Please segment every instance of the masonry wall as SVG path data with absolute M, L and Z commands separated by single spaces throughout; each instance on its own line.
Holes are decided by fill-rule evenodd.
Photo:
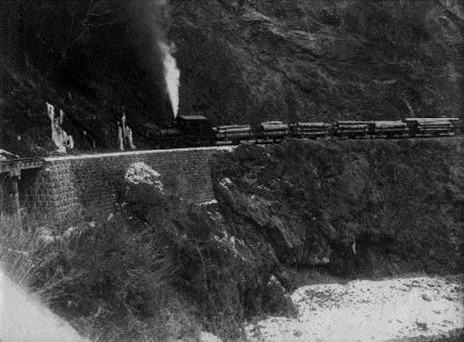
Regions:
M 213 154 L 218 152 L 219 147 L 209 147 L 205 148 L 168 150 L 142 151 L 94 155 L 77 156 L 54 158 L 47 158 L 45 166 L 34 178 L 33 184 L 27 184 L 25 180 L 20 191 L 23 195 L 22 202 L 32 216 L 51 218 L 59 220 L 74 216 L 87 217 L 94 219 L 107 217 L 112 211 L 117 200 L 117 194 L 122 188 L 125 173 L 131 164 L 135 162 L 144 162 L 162 175 L 161 179 L 167 193 L 178 196 L 195 203 L 205 202 L 214 199 L 210 176 L 209 160 Z
M 10 179 L 8 174 L 0 174 L 0 214 L 7 214 L 11 213 L 10 192 Z

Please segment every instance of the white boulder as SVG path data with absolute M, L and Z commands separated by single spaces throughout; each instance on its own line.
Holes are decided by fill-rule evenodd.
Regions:
M 157 189 L 164 194 L 164 187 L 162 183 L 160 173 L 153 169 L 144 162 L 138 162 L 131 164 L 127 171 L 125 175 L 125 180 L 131 183 L 136 184 L 145 183 L 153 186 Z

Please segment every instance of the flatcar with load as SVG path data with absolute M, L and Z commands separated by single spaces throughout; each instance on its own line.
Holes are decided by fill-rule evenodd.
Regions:
M 226 125 L 224 126 L 219 126 L 213 128 L 216 134 L 216 140 L 221 143 L 226 143 L 239 144 L 242 142 L 252 140 L 254 137 L 253 131 L 251 125 Z
M 365 121 L 336 121 L 332 126 L 331 134 L 336 137 L 341 138 L 363 138 L 368 137 L 369 133 L 369 122 Z
M 257 125 L 254 129 L 255 137 L 256 141 L 264 143 L 269 142 L 277 142 L 283 140 L 289 136 L 289 125 L 280 121 L 266 121 L 268 122 L 263 122 Z
M 322 122 L 315 122 L 311 123 L 303 122 L 296 122 L 298 123 L 293 123 L 289 125 L 290 132 L 290 136 L 294 138 L 308 138 L 313 139 L 325 137 L 329 136 L 331 131 L 332 125 Z
M 402 138 L 407 137 L 410 133 L 410 129 L 406 122 L 397 120 L 398 121 L 371 121 L 369 124 L 369 133 L 372 137 L 381 138 Z

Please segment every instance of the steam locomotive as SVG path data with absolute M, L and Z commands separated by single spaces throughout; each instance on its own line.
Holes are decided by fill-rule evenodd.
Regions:
M 410 118 L 394 121 L 338 121 L 334 123 L 314 122 L 300 122 L 287 124 L 281 121 L 269 121 L 260 123 L 256 125 L 229 125 L 213 127 L 208 119 L 203 116 L 179 116 L 171 125 L 164 128 L 149 124 L 145 125 L 145 136 L 155 148 L 162 148 L 235 144 L 250 142 L 261 143 L 267 143 L 278 142 L 288 138 L 307 139 L 329 138 L 346 139 L 379 138 L 417 138 L 455 136 L 459 128 L 459 118 Z

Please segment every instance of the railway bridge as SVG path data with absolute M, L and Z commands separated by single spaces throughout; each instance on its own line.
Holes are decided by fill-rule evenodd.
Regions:
M 131 164 L 138 162 L 144 162 L 159 173 L 166 192 L 196 203 L 208 202 L 214 199 L 211 181 L 209 162 L 213 154 L 223 150 L 231 150 L 231 145 L 167 150 L 157 150 L 124 152 L 40 158 L 36 159 L 14 159 L 0 162 L 0 213 L 13 217 L 16 225 L 20 226 L 27 225 L 28 220 L 42 222 L 58 222 L 62 220 L 70 221 L 82 219 L 83 215 L 89 215 L 96 219 L 105 219 L 114 208 L 118 190 L 121 186 L 125 173 Z

